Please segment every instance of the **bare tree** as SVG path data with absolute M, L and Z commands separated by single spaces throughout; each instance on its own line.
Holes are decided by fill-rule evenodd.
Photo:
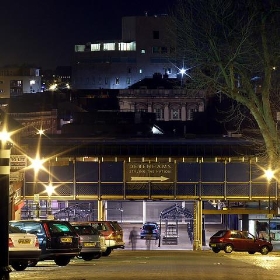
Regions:
M 275 81 L 277 77 L 277 69 L 279 65 L 280 37 L 280 1 L 274 0 L 179 0 L 171 17 L 172 21 L 172 26 L 175 25 L 172 36 L 176 36 L 177 40 L 176 56 L 181 58 L 190 69 L 194 69 L 190 74 L 193 80 L 197 81 L 198 86 L 210 88 L 215 92 L 227 96 L 246 108 L 257 125 L 265 145 L 265 153 L 268 159 L 268 163 L 272 166 L 280 160 L 280 150 L 276 121 L 276 112 L 280 110 L 276 101 L 278 92 L 275 88 Z

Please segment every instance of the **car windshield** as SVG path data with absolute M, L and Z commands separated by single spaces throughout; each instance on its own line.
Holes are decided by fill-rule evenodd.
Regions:
M 154 225 L 144 225 L 143 228 L 145 230 L 153 230 L 157 227 Z
M 97 230 L 90 226 L 75 225 L 74 227 L 76 231 L 79 235 L 97 235 L 99 234 Z
M 49 228 L 50 232 L 55 233 L 68 232 L 72 232 L 71 228 L 66 224 L 64 223 L 56 222 L 52 222 L 50 223 L 49 224 Z
M 225 236 L 223 235 L 227 232 L 225 230 L 221 230 L 217 232 L 212 236 L 215 237 L 220 237 Z
M 22 230 L 18 227 L 9 225 L 9 233 L 26 233 L 26 231 Z

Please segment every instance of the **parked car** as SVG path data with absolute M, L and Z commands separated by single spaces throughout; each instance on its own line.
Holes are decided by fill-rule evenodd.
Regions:
M 39 244 L 41 250 L 41 254 L 38 261 L 49 260 L 54 260 L 57 265 L 62 266 L 66 266 L 70 262 L 71 258 L 78 256 L 81 250 L 80 238 L 70 223 L 66 221 L 46 220 L 20 220 L 16 221 L 10 221 L 10 225 L 17 227 L 23 230 L 27 233 L 36 234 Z M 34 266 L 37 264 L 38 260 L 37 261 L 29 262 L 29 266 Z
M 33 234 L 27 233 L 21 230 L 17 227 L 9 226 L 9 263 L 15 270 L 20 271 L 25 270 L 28 266 L 29 262 L 37 262 L 41 254 L 41 250 L 39 247 L 37 236 Z
M 253 235 L 247 231 L 233 230 L 221 230 L 216 233 L 210 238 L 209 245 L 213 252 L 217 253 L 221 250 L 224 250 L 225 253 L 230 253 L 233 251 L 246 251 L 250 254 L 255 254 L 253 253 L 259 252 L 264 255 L 267 254 L 273 250 L 273 245 L 266 240 L 257 238 Z
M 160 237 L 160 229 L 157 223 L 155 222 L 147 222 L 145 223 L 144 223 L 140 231 L 140 238 L 143 239 L 154 239 L 158 240 Z
M 82 248 L 78 256 L 86 261 L 89 261 L 93 259 L 97 259 L 101 257 L 102 256 L 102 252 L 100 244 L 100 235 L 97 229 L 94 228 L 90 225 L 82 223 L 71 223 L 77 233 L 80 237 L 80 241 Z
M 125 247 L 125 243 L 123 240 L 123 231 L 121 227 L 118 223 L 117 221 L 90 221 L 92 222 L 88 222 L 91 226 L 99 231 L 105 238 L 105 242 L 107 247 L 105 252 L 102 253 L 103 256 L 109 256 L 114 249 L 120 248 L 124 249 Z

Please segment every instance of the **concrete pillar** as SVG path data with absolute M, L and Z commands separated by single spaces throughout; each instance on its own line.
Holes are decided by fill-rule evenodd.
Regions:
M 146 215 L 146 210 L 147 202 L 143 200 L 143 223 L 145 223 L 147 218 Z
M 103 221 L 107 220 L 107 201 L 98 200 L 98 221 Z

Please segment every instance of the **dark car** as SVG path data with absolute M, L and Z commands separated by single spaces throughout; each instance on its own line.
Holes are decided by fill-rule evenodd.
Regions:
M 82 248 L 79 257 L 85 260 L 85 261 L 89 261 L 93 259 L 97 259 L 101 257 L 102 256 L 102 252 L 100 244 L 100 235 L 97 229 L 94 229 L 91 225 L 80 223 L 71 223 L 74 228 L 80 237 L 80 241 Z
M 107 247 L 106 251 L 101 254 L 104 256 L 109 256 L 113 249 L 117 249 L 119 248 L 124 249 L 125 245 L 125 243 L 123 240 L 123 230 L 122 228 L 117 221 L 90 221 L 92 222 L 88 222 L 91 226 L 99 231 L 105 238 L 105 242 Z
M 210 238 L 209 245 L 213 252 L 217 253 L 221 250 L 224 250 L 225 253 L 230 253 L 233 251 L 246 251 L 250 254 L 255 254 L 253 253 L 259 252 L 264 255 L 267 254 L 273 250 L 273 245 L 266 240 L 257 238 L 253 235 L 247 231 L 233 230 L 221 230 L 216 233 Z
M 39 261 L 46 260 L 54 260 L 57 265 L 61 266 L 65 266 L 69 263 L 71 259 L 78 255 L 81 251 L 80 238 L 70 223 L 66 221 L 46 220 L 19 220 L 17 221 L 10 221 L 10 225 L 17 227 L 24 231 L 28 233 L 36 234 L 38 239 L 40 250 L 41 248 L 41 253 Z M 29 263 L 29 266 L 34 266 L 38 263 L 36 261 Z
M 148 222 L 144 223 L 141 229 L 140 234 L 140 238 L 143 239 L 154 239 L 158 240 L 160 237 L 160 230 L 158 224 L 155 222 Z

